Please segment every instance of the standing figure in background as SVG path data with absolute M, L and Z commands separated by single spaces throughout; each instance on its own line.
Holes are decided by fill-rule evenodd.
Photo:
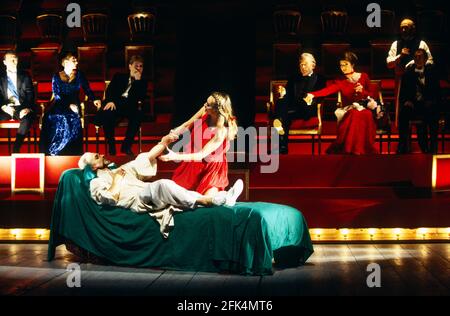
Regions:
M 373 91 L 370 91 L 370 79 L 366 73 L 355 72 L 354 68 L 358 59 L 354 53 L 346 51 L 339 61 L 344 78 L 336 80 L 331 84 L 322 90 L 310 92 L 307 96 L 305 100 L 308 104 L 316 97 L 322 97 L 341 92 L 342 98 L 342 106 L 335 111 L 338 120 L 337 139 L 327 150 L 327 154 L 371 154 L 379 152 L 375 149 L 376 127 L 374 116 L 379 117 L 383 115 L 381 108 L 373 98 Z
M 190 129 L 191 140 L 188 145 L 188 153 L 176 153 L 170 150 L 168 154 L 161 156 L 160 159 L 164 161 L 182 161 L 181 165 L 175 170 L 172 178 L 176 183 L 189 190 L 196 191 L 207 196 L 212 196 L 218 192 L 223 190 L 229 185 L 228 174 L 228 164 L 226 154 L 229 148 L 229 142 L 235 138 L 238 130 L 236 120 L 233 114 L 231 102 L 229 95 L 221 92 L 213 92 L 207 99 L 205 103 L 196 114 L 183 124 L 171 131 L 172 134 L 178 135 L 182 134 L 185 130 Z
M 135 137 L 139 129 L 143 116 L 143 112 L 139 105 L 145 101 L 147 86 L 147 81 L 141 78 L 144 68 L 144 61 L 142 57 L 138 55 L 133 55 L 129 61 L 129 73 L 119 74 L 115 74 L 105 93 L 104 105 L 103 109 L 99 109 L 95 119 L 96 124 L 103 125 L 104 130 L 109 149 L 109 155 L 116 155 L 115 142 L 115 126 L 118 119 L 124 117 L 128 119 L 128 126 L 124 140 L 121 147 L 121 152 L 131 156 L 135 155 L 131 149 Z
M 403 76 L 401 84 L 400 95 L 399 135 L 399 143 L 397 153 L 403 154 L 410 152 L 409 143 L 410 132 L 409 123 L 411 119 L 420 119 L 421 123 L 417 127 L 418 141 L 422 152 L 436 154 L 438 147 L 438 129 L 440 92 L 439 79 L 433 64 L 426 64 L 428 57 L 425 49 L 417 49 L 414 55 L 414 63 L 409 66 Z M 428 130 L 429 128 L 430 140 L 428 142 Z
M 405 71 L 406 67 L 414 63 L 415 52 L 420 48 L 425 50 L 428 57 L 425 64 L 433 64 L 433 58 L 429 48 L 425 41 L 422 40 L 417 37 L 415 23 L 410 19 L 406 18 L 401 21 L 400 26 L 400 38 L 392 43 L 386 60 L 388 69 L 394 69 L 395 75 L 395 91 L 394 89 L 396 114 L 395 121 L 396 125 L 398 124 L 399 106 L 399 91 L 401 84 L 401 78 Z
M 84 93 L 88 96 L 89 100 L 94 101 L 95 106 L 100 106 L 100 100 L 96 100 L 88 82 L 82 72 L 77 70 L 78 60 L 72 53 L 67 53 L 63 58 L 61 63 L 64 68 L 64 70 L 54 75 L 52 79 L 53 102 L 50 107 L 46 112 L 43 119 L 41 135 L 41 152 L 52 156 L 59 155 L 80 155 L 83 153 L 82 142 L 82 134 L 80 100 L 80 88 L 83 88 Z
M 17 131 L 16 138 L 13 149 L 13 153 L 18 153 L 31 126 L 35 116 L 34 91 L 32 81 L 27 72 L 17 70 L 18 56 L 14 51 L 8 51 L 4 54 L 3 62 L 7 70 L 0 73 L 0 105 L 1 109 L 0 114 L 0 120 L 8 120 L 12 119 L 21 121 Z
M 288 154 L 288 137 L 292 119 L 300 119 L 307 120 L 317 115 L 317 99 L 311 105 L 307 105 L 304 99 L 308 92 L 319 90 L 325 87 L 325 78 L 314 72 L 316 66 L 316 62 L 314 56 L 308 53 L 304 53 L 300 56 L 299 63 L 299 74 L 289 79 L 285 91 L 280 92 L 280 98 L 276 101 L 275 108 L 275 117 L 273 125 L 277 130 L 280 136 L 280 154 Z

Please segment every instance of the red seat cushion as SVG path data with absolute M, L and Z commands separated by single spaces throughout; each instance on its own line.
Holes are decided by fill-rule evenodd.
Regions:
M 313 117 L 308 120 L 304 120 L 300 119 L 293 120 L 290 128 L 291 130 L 300 129 L 313 129 L 318 127 L 319 121 L 317 117 Z

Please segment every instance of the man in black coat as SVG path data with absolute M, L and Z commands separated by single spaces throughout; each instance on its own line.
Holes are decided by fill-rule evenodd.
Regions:
M 115 74 L 112 80 L 106 90 L 105 95 L 105 99 L 103 102 L 104 108 L 100 109 L 95 119 L 95 123 L 99 125 L 103 125 L 105 134 L 109 147 L 109 155 L 116 155 L 114 130 L 118 119 L 124 117 L 128 119 L 128 126 L 125 138 L 121 147 L 121 152 L 130 155 L 134 155 L 131 149 L 135 136 L 139 129 L 142 120 L 143 114 L 140 104 L 144 102 L 146 95 L 147 85 L 147 81 L 142 78 L 142 74 L 144 65 L 144 61 L 141 56 L 135 55 L 129 59 L 129 74 Z
M 280 153 L 284 154 L 288 154 L 288 136 L 292 120 L 297 119 L 307 120 L 317 115 L 317 102 L 316 98 L 310 106 L 303 100 L 308 92 L 319 90 L 325 87 L 326 81 L 324 77 L 314 72 L 316 64 L 314 56 L 308 53 L 304 53 L 300 56 L 299 63 L 299 67 L 300 73 L 294 77 L 289 79 L 286 87 L 286 91 L 280 91 L 280 97 L 275 104 L 275 117 L 273 125 L 277 130 L 280 136 Z
M 410 134 L 409 124 L 410 120 L 417 119 L 423 121 L 417 127 L 418 140 L 422 153 L 436 153 L 438 148 L 438 141 L 437 143 L 440 96 L 440 89 L 438 76 L 433 65 L 426 63 L 428 56 L 425 49 L 418 49 L 414 55 L 414 64 L 407 68 L 403 76 L 400 91 L 399 136 L 399 143 L 397 153 L 406 153 L 410 152 L 408 141 Z M 430 140 L 428 143 L 428 130 L 429 128 Z
M 20 148 L 30 128 L 35 117 L 34 92 L 32 81 L 28 73 L 17 69 L 18 57 L 14 51 L 7 51 L 4 56 L 3 62 L 6 67 L 6 69 L 0 73 L 0 105 L 1 109 L 0 114 L 0 120 L 8 120 L 12 119 L 21 121 L 17 131 L 16 138 L 13 149 L 14 154 L 20 152 Z

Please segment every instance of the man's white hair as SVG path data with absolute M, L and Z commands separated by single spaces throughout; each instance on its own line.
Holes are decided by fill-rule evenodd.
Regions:
M 93 153 L 89 152 L 85 152 L 80 158 L 78 162 L 78 165 L 80 169 L 84 169 L 86 166 L 91 164 L 91 160 L 93 155 Z
M 312 62 L 315 67 L 316 65 L 316 61 L 314 57 L 311 53 L 302 53 L 300 57 L 300 61 L 304 59 L 308 59 Z

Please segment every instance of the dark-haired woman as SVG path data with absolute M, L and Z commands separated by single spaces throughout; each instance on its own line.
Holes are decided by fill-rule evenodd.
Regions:
M 80 155 L 83 153 L 82 142 L 82 130 L 80 112 L 80 103 L 79 96 L 81 87 L 91 101 L 97 106 L 101 105 L 100 100 L 96 100 L 87 80 L 81 72 L 77 70 L 78 59 L 70 53 L 66 54 L 61 63 L 64 68 L 64 70 L 54 75 L 52 79 L 53 103 L 49 109 L 44 115 L 40 143 L 41 151 L 48 155 Z
M 335 111 L 338 120 L 337 139 L 326 151 L 330 154 L 373 154 L 378 152 L 375 146 L 376 130 L 376 123 L 374 119 L 373 110 L 377 115 L 381 115 L 381 108 L 373 98 L 373 93 L 370 89 L 370 79 L 366 73 L 355 72 L 354 68 L 357 61 L 357 56 L 351 52 L 346 52 L 339 61 L 341 70 L 343 74 L 343 78 L 335 81 L 323 89 L 312 92 L 304 99 L 310 103 L 314 97 L 324 97 L 336 93 L 340 91 L 342 96 L 342 107 Z

